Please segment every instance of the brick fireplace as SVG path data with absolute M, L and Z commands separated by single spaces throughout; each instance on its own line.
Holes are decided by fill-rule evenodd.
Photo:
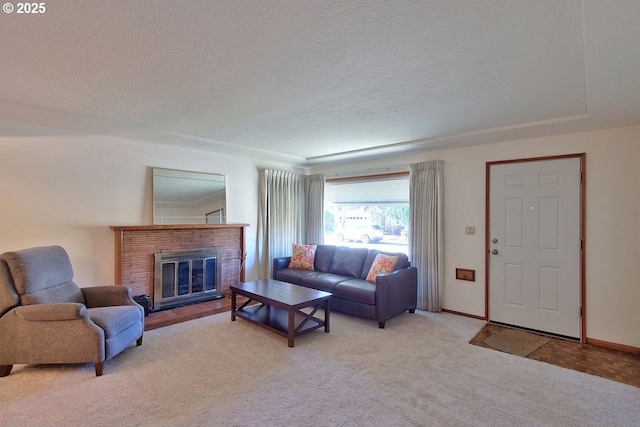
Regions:
M 154 295 L 154 284 L 155 254 L 169 252 L 199 250 L 203 248 L 216 248 L 218 255 L 218 265 L 220 277 L 218 292 L 226 297 L 229 293 L 229 285 L 244 281 L 244 272 L 242 260 L 245 253 L 245 228 L 247 224 L 196 224 L 190 225 L 117 226 L 110 227 L 115 231 L 115 280 L 118 285 L 126 284 L 132 287 L 133 295 Z

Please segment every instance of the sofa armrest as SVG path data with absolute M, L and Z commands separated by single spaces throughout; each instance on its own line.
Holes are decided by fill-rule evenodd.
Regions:
M 272 279 L 276 279 L 276 275 L 277 271 L 288 267 L 288 266 L 290 262 L 291 258 L 290 256 L 288 257 L 283 257 L 275 258 L 273 259 L 272 268 Z
M 22 320 L 31 321 L 64 321 L 88 318 L 86 307 L 82 304 L 78 303 L 57 303 L 53 304 L 36 304 L 16 307 L 14 310 L 16 316 Z
M 114 306 L 125 305 L 137 305 L 137 303 L 133 300 L 130 286 L 110 285 L 108 286 L 101 286 L 81 288 L 85 298 L 86 306 L 89 308 Z
M 378 275 L 376 279 L 376 294 L 377 318 L 378 322 L 384 322 L 388 319 L 397 315 L 407 310 L 414 310 L 417 305 L 417 269 L 414 267 L 408 267 L 391 273 Z

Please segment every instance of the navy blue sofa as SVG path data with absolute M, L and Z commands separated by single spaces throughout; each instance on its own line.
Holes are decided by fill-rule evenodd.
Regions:
M 274 258 L 272 278 L 274 279 L 332 293 L 330 304 L 331 310 L 337 311 L 377 321 L 380 328 L 384 328 L 387 320 L 407 311 L 411 313 L 415 311 L 417 300 L 417 269 L 411 266 L 406 254 L 384 252 L 372 249 L 327 245 L 317 245 L 314 261 L 314 270 L 305 270 L 288 268 L 291 257 Z M 367 275 L 378 253 L 399 256 L 393 272 L 377 276 L 375 284 L 365 281 Z

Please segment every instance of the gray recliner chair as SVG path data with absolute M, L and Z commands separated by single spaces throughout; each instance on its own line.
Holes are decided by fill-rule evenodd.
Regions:
M 144 309 L 133 300 L 130 287 L 124 286 L 104 286 L 81 288 L 73 281 L 73 272 L 68 254 L 61 246 L 46 246 L 5 253 L 0 256 L 0 377 L 9 375 L 14 364 L 94 363 L 96 376 L 102 376 L 104 362 L 116 355 L 136 341 L 139 347 L 142 343 L 144 324 Z

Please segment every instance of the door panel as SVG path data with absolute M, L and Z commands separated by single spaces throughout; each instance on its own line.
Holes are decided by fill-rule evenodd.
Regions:
M 489 320 L 579 338 L 581 334 L 580 302 L 582 285 L 581 270 L 581 160 L 577 157 L 538 161 L 503 163 L 490 165 L 489 175 Z
M 505 266 L 505 283 L 506 297 L 505 299 L 507 304 L 521 307 L 524 306 L 524 290 L 523 269 L 523 265 L 508 263 Z

